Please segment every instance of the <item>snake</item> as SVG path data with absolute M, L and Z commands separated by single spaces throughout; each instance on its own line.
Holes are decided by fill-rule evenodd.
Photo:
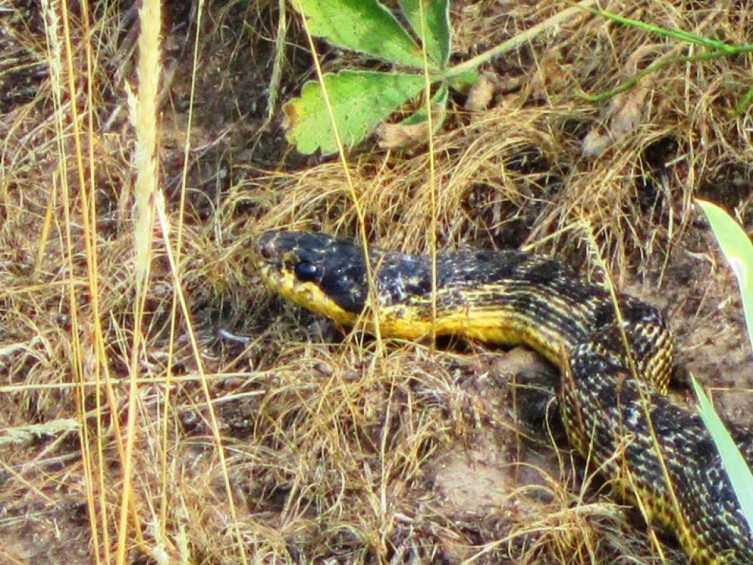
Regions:
M 284 299 L 342 324 L 386 337 L 416 340 L 450 335 L 500 346 L 525 345 L 540 353 L 561 372 L 558 396 L 566 440 L 609 481 L 618 497 L 639 508 L 647 523 L 676 537 L 691 563 L 753 564 L 753 534 L 739 504 L 716 446 L 697 411 L 673 402 L 666 392 L 675 366 L 673 334 L 663 313 L 641 300 L 585 278 L 551 257 L 517 250 L 468 250 L 432 255 L 413 255 L 364 247 L 350 241 L 315 232 L 274 230 L 261 233 L 251 251 L 265 285 Z M 749 467 L 753 461 L 753 432 L 744 426 L 727 426 Z

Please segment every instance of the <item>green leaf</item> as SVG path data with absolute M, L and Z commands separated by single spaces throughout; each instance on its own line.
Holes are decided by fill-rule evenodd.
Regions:
M 440 70 L 446 68 L 450 53 L 450 37 L 449 0 L 399 0 L 401 9 L 416 35 L 421 38 L 426 47 L 427 55 Z M 420 20 L 422 15 L 424 23 Z
M 753 532 L 753 476 L 746 462 L 728 431 L 714 409 L 712 404 L 706 396 L 702 388 L 693 376 L 692 383 L 699 401 L 698 411 L 716 446 L 722 460 L 723 466 L 728 476 L 750 528 Z
M 449 91 L 447 85 L 443 83 L 439 87 L 437 91 L 432 97 L 431 101 L 433 122 L 433 130 L 436 131 L 442 124 L 447 112 L 447 104 Z M 414 125 L 427 122 L 427 109 L 425 103 L 412 115 L 401 121 L 401 125 Z
M 723 253 L 730 265 L 737 279 L 741 294 L 748 335 L 753 346 L 753 245 L 746 233 L 738 223 L 721 208 L 712 203 L 700 200 L 696 200 L 706 216 Z
M 706 216 L 714 234 L 738 281 L 740 289 L 749 337 L 753 343 L 753 266 L 753 246 L 747 234 L 737 222 L 723 209 L 709 202 L 696 200 Z M 721 456 L 723 464 L 749 526 L 753 531 L 753 476 L 746 462 L 698 383 L 693 378 L 693 383 L 699 402 L 699 412 Z
M 325 38 L 334 45 L 360 52 L 400 65 L 423 68 L 424 62 L 421 49 L 416 42 L 400 24 L 392 13 L 376 0 L 292 0 L 292 5 L 305 17 L 307 26 L 311 34 Z
M 424 76 L 416 74 L 386 73 L 367 71 L 344 70 L 339 73 L 325 75 L 324 81 L 339 135 L 344 145 L 352 146 L 364 139 L 374 128 L 410 98 L 416 95 L 426 85 Z M 330 116 L 319 83 L 314 80 L 304 84 L 301 96 L 288 102 L 283 108 L 286 114 L 287 139 L 303 154 L 310 154 L 321 148 L 323 155 L 337 152 L 337 144 Z
M 475 70 L 468 70 L 449 78 L 449 86 L 454 90 L 463 94 L 467 93 L 470 89 L 478 80 L 480 76 Z

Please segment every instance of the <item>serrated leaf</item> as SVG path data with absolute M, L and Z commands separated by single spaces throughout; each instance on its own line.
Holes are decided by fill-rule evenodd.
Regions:
M 450 50 L 450 39 L 449 0 L 400 0 L 399 4 L 401 9 L 416 35 L 421 38 L 426 47 L 427 54 L 432 62 L 441 69 L 445 68 L 449 60 Z M 421 18 L 423 14 L 424 25 L 422 25 Z
M 346 70 L 339 73 L 325 75 L 324 81 L 340 137 L 344 145 L 352 146 L 361 141 L 402 104 L 419 92 L 425 86 L 425 79 L 423 75 Z M 338 151 L 331 119 L 319 83 L 314 80 L 304 84 L 301 96 L 288 102 L 283 108 L 286 114 L 287 140 L 296 145 L 298 151 L 304 154 L 312 154 L 319 148 L 324 155 Z
M 334 45 L 360 52 L 400 65 L 423 68 L 424 64 L 421 48 L 387 8 L 376 0 L 292 0 L 292 4 L 306 20 L 307 27 L 313 35 L 323 37 Z

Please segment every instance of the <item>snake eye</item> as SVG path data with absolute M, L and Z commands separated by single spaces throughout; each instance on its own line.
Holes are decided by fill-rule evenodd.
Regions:
M 301 262 L 295 265 L 295 274 L 298 280 L 302 282 L 306 282 L 311 281 L 315 279 L 318 273 L 318 269 L 314 264 L 306 262 Z

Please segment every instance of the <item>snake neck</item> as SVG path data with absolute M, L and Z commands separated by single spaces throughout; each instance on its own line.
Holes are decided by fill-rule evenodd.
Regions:
M 666 390 L 673 363 L 673 342 L 667 322 L 656 309 L 630 296 L 618 294 L 616 303 L 603 287 L 580 278 L 572 270 L 549 258 L 516 251 L 483 251 L 440 256 L 436 262 L 436 276 L 432 277 L 431 258 L 379 252 L 374 261 L 374 284 L 378 316 L 363 315 L 362 304 L 354 317 L 373 330 L 374 320 L 378 318 L 381 335 L 410 339 L 432 336 L 454 335 L 498 345 L 528 345 L 561 369 L 574 350 L 582 343 L 594 343 L 634 371 L 638 377 L 652 383 L 661 391 Z

